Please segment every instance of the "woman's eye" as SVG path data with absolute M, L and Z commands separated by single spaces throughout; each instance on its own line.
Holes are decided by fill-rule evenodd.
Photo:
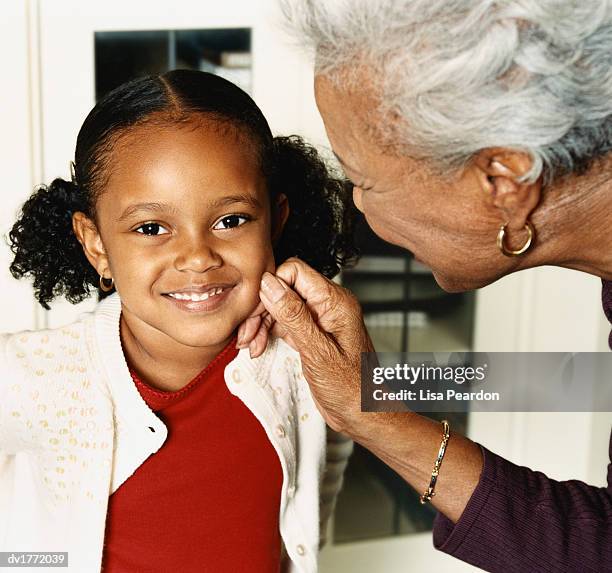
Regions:
M 151 236 L 155 236 L 169 233 L 163 226 L 158 223 L 151 222 L 143 224 L 136 229 L 136 232 L 147 235 Z
M 240 215 L 228 215 L 219 220 L 212 229 L 229 229 L 237 227 L 242 225 L 250 219 L 246 216 Z

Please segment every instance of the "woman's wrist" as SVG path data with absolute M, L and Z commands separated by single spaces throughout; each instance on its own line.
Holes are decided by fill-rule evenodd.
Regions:
M 407 410 L 403 412 L 365 412 L 359 411 L 359 416 L 353 415 L 351 421 L 347 420 L 348 433 L 354 440 L 368 449 L 386 447 L 395 450 L 400 448 L 410 454 L 411 449 L 417 447 L 418 443 L 417 436 L 413 435 L 413 427 L 417 421 L 418 414 Z M 392 443 L 382 442 L 381 436 L 391 439 Z
M 364 412 L 346 421 L 346 432 L 358 443 L 370 451 L 384 462 L 403 478 L 420 496 L 427 487 L 431 479 L 432 468 L 439 450 L 442 433 L 442 425 L 413 411 L 391 413 L 374 413 Z M 436 486 L 436 494 L 432 501 L 432 505 L 454 522 L 458 520 L 478 483 L 482 468 L 482 453 L 479 446 L 464 436 L 453 432 L 452 427 L 443 464 L 440 470 Z

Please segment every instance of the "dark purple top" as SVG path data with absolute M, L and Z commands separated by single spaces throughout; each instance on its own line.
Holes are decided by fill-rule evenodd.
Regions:
M 544 474 L 514 464 L 496 455 L 481 445 L 484 457 L 484 465 L 479 482 L 459 520 L 455 524 L 439 513 L 434 523 L 433 542 L 436 548 L 457 558 L 488 571 L 497 573 L 576 572 L 612 572 L 612 439 L 611 435 L 607 481 L 608 487 L 593 487 L 577 480 L 561 482 L 548 478 Z M 606 315 L 612 323 L 612 281 L 603 281 L 602 300 Z M 609 345 L 612 350 L 612 331 L 609 337 Z

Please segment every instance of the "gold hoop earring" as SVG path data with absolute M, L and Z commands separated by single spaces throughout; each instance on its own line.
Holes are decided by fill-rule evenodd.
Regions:
M 106 279 L 104 276 L 100 275 L 99 284 L 99 288 L 104 292 L 109 292 L 113 290 L 114 286 L 114 278 Z M 110 284 L 109 284 L 105 281 L 108 281 L 110 280 Z
M 497 246 L 504 255 L 510 257 L 522 255 L 531 247 L 535 234 L 535 230 L 532 224 L 528 220 L 524 226 L 528 233 L 528 238 L 522 247 L 517 250 L 512 250 L 507 248 L 504 241 L 505 237 L 507 223 L 501 226 L 497 236 Z

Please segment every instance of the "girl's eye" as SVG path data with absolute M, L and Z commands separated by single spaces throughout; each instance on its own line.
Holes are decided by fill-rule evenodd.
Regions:
M 217 230 L 222 229 L 229 229 L 241 226 L 251 218 L 243 215 L 229 215 L 224 217 L 217 222 L 213 228 Z
M 158 223 L 150 222 L 140 225 L 136 230 L 136 232 L 146 235 L 152 236 L 156 236 L 169 233 L 162 225 Z

